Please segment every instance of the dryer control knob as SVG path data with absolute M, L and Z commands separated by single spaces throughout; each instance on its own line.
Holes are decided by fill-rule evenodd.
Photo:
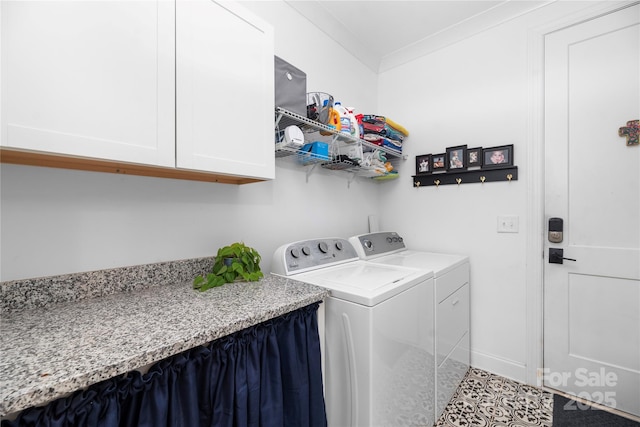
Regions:
M 298 249 L 296 248 L 294 248 L 290 250 L 290 253 L 293 258 L 298 258 L 300 255 L 300 253 Z
M 339 241 L 335 243 L 335 246 L 337 250 L 341 251 L 343 249 L 343 245 L 341 241 Z
M 393 238 L 391 237 L 387 237 L 387 239 L 386 239 L 388 243 L 392 243 L 393 242 Z
M 320 242 L 318 245 L 319 250 L 323 253 L 327 253 L 328 250 L 328 246 L 326 242 Z
M 403 238 L 399 236 L 398 239 L 398 241 L 402 243 L 403 242 Z
M 302 252 L 305 256 L 309 256 L 311 253 L 311 251 L 309 247 L 308 246 L 304 246 L 303 248 L 302 246 Z
M 363 246 L 368 250 L 370 251 L 373 250 L 373 243 L 369 240 L 364 240 L 363 242 Z

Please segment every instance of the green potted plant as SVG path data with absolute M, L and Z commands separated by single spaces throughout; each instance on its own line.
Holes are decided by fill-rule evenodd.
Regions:
M 231 283 L 237 281 L 257 281 L 264 276 L 260 269 L 259 265 L 261 258 L 260 254 L 254 249 L 241 242 L 237 242 L 230 245 L 219 248 L 215 260 L 211 273 L 196 277 L 193 282 L 193 288 L 202 291 L 207 290 L 211 288 L 221 286 L 226 283 Z

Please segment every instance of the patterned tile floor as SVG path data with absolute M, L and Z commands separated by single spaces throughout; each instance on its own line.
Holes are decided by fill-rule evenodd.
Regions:
M 552 427 L 553 397 L 551 393 L 495 375 L 479 369 L 471 368 L 468 372 L 438 421 L 435 427 L 526 427 L 539 426 Z

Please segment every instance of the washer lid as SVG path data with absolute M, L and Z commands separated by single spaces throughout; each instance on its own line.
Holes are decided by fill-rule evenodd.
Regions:
M 430 271 L 433 271 L 435 277 L 439 277 L 460 265 L 468 261 L 468 257 L 460 255 L 424 252 L 412 250 L 406 250 L 396 253 L 369 260 L 369 262 L 382 264 L 392 266 L 400 266 L 412 268 L 418 268 Z
M 368 306 L 373 306 L 400 293 L 405 290 L 433 277 L 432 273 L 426 273 L 420 269 L 399 267 L 390 265 L 377 264 L 361 261 L 355 261 L 341 265 L 292 276 L 290 278 L 330 289 L 333 297 Z

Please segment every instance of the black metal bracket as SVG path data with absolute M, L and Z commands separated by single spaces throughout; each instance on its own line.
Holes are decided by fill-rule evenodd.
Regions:
M 450 172 L 429 174 L 417 175 L 413 175 L 413 186 L 417 188 L 422 187 L 458 184 L 479 183 L 483 184 L 488 182 L 509 181 L 513 181 L 518 179 L 518 170 L 517 166 L 512 166 L 503 168 L 470 170 L 457 172 Z

